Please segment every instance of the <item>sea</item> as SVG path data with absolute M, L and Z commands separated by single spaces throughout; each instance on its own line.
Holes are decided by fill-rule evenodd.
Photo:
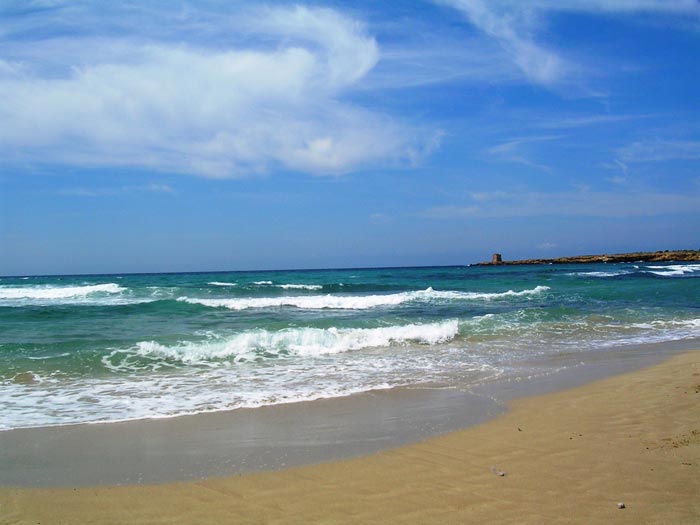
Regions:
M 611 355 L 647 344 L 674 341 L 700 342 L 700 263 L 655 264 L 635 263 L 578 265 L 478 266 L 157 274 L 1 277 L 0 286 L 0 430 L 35 427 L 162 418 L 339 397 L 383 389 L 418 388 L 468 388 L 501 379 L 522 380 L 574 368 L 593 356 Z

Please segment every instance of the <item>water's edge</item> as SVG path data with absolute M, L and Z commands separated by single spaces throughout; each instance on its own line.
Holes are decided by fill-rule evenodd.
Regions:
M 0 485 L 47 487 L 161 483 L 273 470 L 363 455 L 423 440 L 429 437 L 478 424 L 504 412 L 509 400 L 573 387 L 654 364 L 686 351 L 697 349 L 700 343 L 687 340 L 580 353 L 574 357 L 580 364 L 561 371 L 522 380 L 497 380 L 462 391 L 457 389 L 400 388 L 356 394 L 346 397 L 164 419 L 9 430 L 0 433 Z M 554 362 L 551 370 L 559 369 Z

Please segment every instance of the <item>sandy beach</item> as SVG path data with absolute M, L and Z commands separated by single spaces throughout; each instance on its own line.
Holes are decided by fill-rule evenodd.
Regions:
M 414 444 L 358 458 L 265 473 L 159 485 L 45 489 L 0 488 L 0 523 L 41 523 L 380 523 L 549 522 L 696 523 L 700 522 L 700 352 L 689 352 L 648 368 L 565 391 L 513 401 L 507 413 L 481 425 Z
M 700 524 L 700 74 L 700 0 L 436 0 L 432 1 L 224 0 L 0 0 L 0 525 L 399 524 Z

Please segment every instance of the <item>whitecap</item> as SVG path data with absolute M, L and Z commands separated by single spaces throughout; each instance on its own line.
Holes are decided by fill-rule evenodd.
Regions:
M 700 271 L 700 264 L 680 264 L 676 265 L 650 265 L 644 267 L 650 270 L 648 273 L 654 274 L 660 276 L 670 277 L 681 276 L 693 273 Z
M 282 289 L 294 289 L 315 290 L 320 290 L 324 287 L 322 285 L 302 284 L 281 284 L 275 286 Z
M 181 342 L 174 345 L 166 345 L 153 341 L 143 341 L 126 350 L 115 350 L 103 359 L 103 365 L 112 370 L 133 370 L 145 366 L 149 368 L 173 365 L 160 360 L 172 361 L 190 365 L 208 365 L 221 360 L 246 361 L 293 356 L 314 357 L 364 349 L 415 344 L 431 345 L 449 342 L 459 334 L 459 322 L 455 319 L 435 323 L 402 325 L 373 328 L 329 328 L 325 329 L 308 327 L 283 329 L 279 331 L 259 330 L 250 330 L 225 338 L 217 338 L 194 342 Z M 135 357 L 156 358 L 157 361 L 144 364 Z
M 114 283 L 78 286 L 42 286 L 10 287 L 0 286 L 0 299 L 42 299 L 46 300 L 61 299 L 65 299 L 79 297 L 84 297 L 88 295 L 101 293 L 106 294 L 116 294 L 124 291 L 124 288 Z
M 593 271 L 588 272 L 575 272 L 565 274 L 571 276 L 594 277 L 602 277 L 600 278 L 613 277 L 623 275 L 627 275 L 631 272 L 625 271 L 613 271 L 609 272 Z
M 194 304 L 198 304 L 211 307 L 222 307 L 234 310 L 241 310 L 254 308 L 293 307 L 304 309 L 350 309 L 359 310 L 387 306 L 395 306 L 414 301 L 422 301 L 481 300 L 495 300 L 513 297 L 522 297 L 539 294 L 550 289 L 546 286 L 538 286 L 533 289 L 518 291 L 509 290 L 505 292 L 471 292 L 449 291 L 436 291 L 431 288 L 420 291 L 402 292 L 394 294 L 353 296 L 328 295 L 250 298 L 221 299 L 208 299 L 184 297 L 180 297 L 176 300 Z

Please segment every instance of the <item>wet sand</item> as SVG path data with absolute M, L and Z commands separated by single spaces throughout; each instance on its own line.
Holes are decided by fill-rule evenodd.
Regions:
M 538 360 L 533 367 L 540 372 L 534 377 L 523 370 L 519 375 L 507 374 L 496 380 L 480 384 L 467 382 L 460 388 L 431 388 L 423 386 L 366 392 L 345 397 L 161 419 L 152 419 L 104 424 L 87 424 L 19 429 L 0 432 L 0 486 L 66 487 L 147 484 L 188 481 L 282 469 L 365 455 L 421 441 L 430 437 L 469 427 L 505 412 L 508 400 L 562 390 L 647 366 L 694 347 L 690 340 L 618 348 L 613 351 L 576 352 L 552 357 L 544 364 Z
M 158 485 L 48 488 L 0 488 L 0 523 L 383 523 L 546 522 L 699 523 L 700 515 L 700 353 L 695 350 L 648 368 L 564 391 L 512 401 L 508 412 L 480 425 L 409 445 L 352 459 L 269 472 Z

